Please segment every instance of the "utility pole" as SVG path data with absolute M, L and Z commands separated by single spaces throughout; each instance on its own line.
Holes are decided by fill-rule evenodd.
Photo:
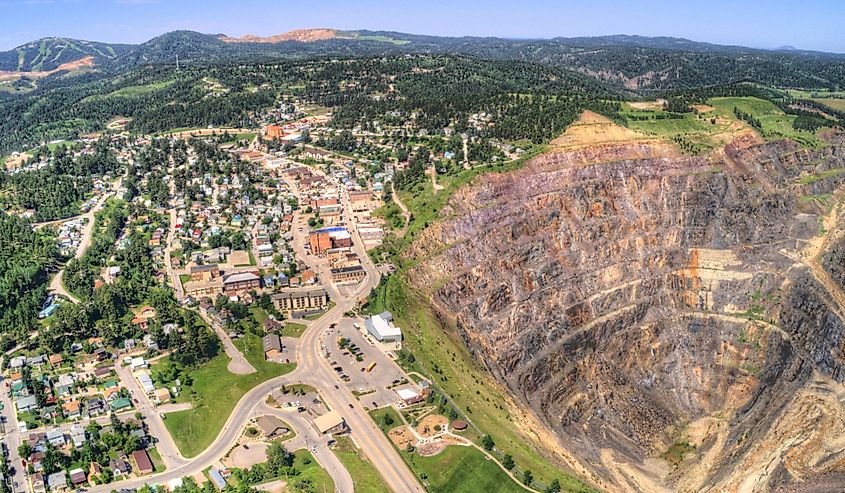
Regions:
M 176 70 L 179 71 L 179 58 L 177 53 L 176 58 Z

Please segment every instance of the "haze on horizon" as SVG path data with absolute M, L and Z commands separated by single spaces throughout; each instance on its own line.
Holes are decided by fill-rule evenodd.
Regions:
M 606 0 L 582 1 L 524 0 L 519 2 L 496 0 L 472 0 L 452 2 L 442 0 L 406 1 L 365 0 L 351 7 L 350 2 L 338 0 L 318 0 L 314 2 L 232 0 L 0 0 L 0 50 L 7 50 L 41 37 L 56 36 L 116 43 L 141 43 L 166 32 L 182 29 L 239 36 L 250 34 L 266 36 L 301 28 L 329 27 L 340 29 L 367 29 L 450 36 L 490 36 L 510 38 L 543 38 L 626 34 L 681 37 L 699 41 L 771 49 L 787 45 L 802 49 L 845 53 L 845 37 L 841 36 L 840 25 L 845 16 L 845 3 L 831 0 L 810 0 L 799 4 L 785 0 L 752 0 L 741 3 L 723 0 L 677 2 L 669 0 L 634 0 L 623 2 Z

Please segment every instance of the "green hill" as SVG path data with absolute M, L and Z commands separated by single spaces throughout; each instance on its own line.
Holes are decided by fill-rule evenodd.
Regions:
M 90 56 L 95 66 L 104 65 L 132 47 L 132 45 L 114 44 L 51 37 L 33 41 L 4 52 L 0 52 L 0 71 L 38 72 L 54 70 L 67 63 L 72 63 Z

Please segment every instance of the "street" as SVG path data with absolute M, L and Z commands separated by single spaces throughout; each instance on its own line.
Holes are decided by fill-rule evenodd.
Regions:
M 265 403 L 267 396 L 283 385 L 302 383 L 316 388 L 329 408 L 341 414 L 347 422 L 353 438 L 376 469 L 381 472 L 387 485 L 396 493 L 420 493 L 425 492 L 416 477 L 355 396 L 349 391 L 323 355 L 324 333 L 329 326 L 340 322 L 345 313 L 355 309 L 359 303 L 379 283 L 380 275 L 364 249 L 363 242 L 355 229 L 351 227 L 354 243 L 353 250 L 360 258 L 367 275 L 359 285 L 343 294 L 330 282 L 323 283 L 336 305 L 317 320 L 310 323 L 300 339 L 296 349 L 296 368 L 291 373 L 265 381 L 252 389 L 241 398 L 212 444 L 197 456 L 189 460 L 182 459 L 180 454 L 168 451 L 167 439 L 162 439 L 162 457 L 168 455 L 168 462 L 176 465 L 159 474 L 91 487 L 89 491 L 95 493 L 105 493 L 122 488 L 137 488 L 148 483 L 165 483 L 173 479 L 196 474 L 213 465 L 231 449 L 241 435 L 247 422 L 253 417 L 267 413 L 269 408 Z M 319 436 L 308 423 L 285 415 L 285 419 L 299 436 L 309 437 L 316 449 L 315 459 L 333 478 L 338 492 L 350 493 L 355 489 L 349 474 L 325 444 L 325 437 Z M 293 248 L 302 259 L 307 258 L 304 246 L 307 233 L 298 229 L 303 220 L 297 212 L 292 230 L 294 234 Z M 328 267 L 324 262 L 315 266 L 321 279 L 331 279 Z M 344 220 L 351 224 L 348 194 L 343 192 Z M 175 214 L 171 211 L 171 229 L 167 238 L 172 241 Z M 170 279 L 177 285 L 171 270 Z M 152 417 L 153 422 L 159 421 L 157 415 Z

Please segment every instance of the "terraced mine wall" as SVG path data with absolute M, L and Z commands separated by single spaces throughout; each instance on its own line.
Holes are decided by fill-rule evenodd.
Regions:
M 451 320 L 476 357 L 560 439 L 558 444 L 580 460 L 601 487 L 618 491 L 768 491 L 785 485 L 840 484 L 837 476 L 845 458 L 837 431 L 843 431 L 842 383 L 845 376 L 843 321 L 845 314 L 845 241 L 839 235 L 840 189 L 845 182 L 845 144 L 812 151 L 786 141 L 763 144 L 733 144 L 705 157 L 683 157 L 646 143 L 606 145 L 539 156 L 517 172 L 483 175 L 453 196 L 441 216 L 415 243 L 409 254 L 422 262 L 410 273 L 412 284 L 426 290 L 445 320 Z M 691 443 L 695 459 L 672 465 L 660 458 L 675 442 Z

